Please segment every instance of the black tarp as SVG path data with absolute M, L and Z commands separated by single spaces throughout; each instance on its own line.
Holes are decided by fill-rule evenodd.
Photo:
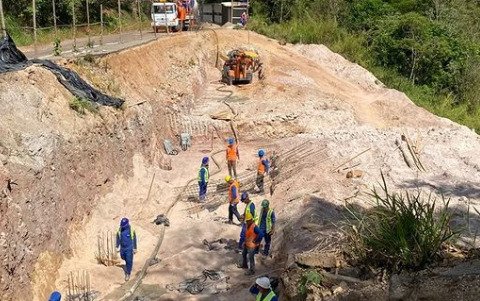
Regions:
M 121 107 L 125 100 L 109 96 L 97 90 L 86 82 L 75 72 L 66 68 L 59 66 L 53 62 L 48 60 L 33 60 L 29 61 L 26 57 L 16 46 L 14 42 L 8 34 L 0 44 L 0 73 L 15 71 L 24 69 L 32 64 L 39 65 L 52 72 L 57 78 L 60 83 L 75 96 L 83 99 L 87 99 L 98 104 L 117 108 Z

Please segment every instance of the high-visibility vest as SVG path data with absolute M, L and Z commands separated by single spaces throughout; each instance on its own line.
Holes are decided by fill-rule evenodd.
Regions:
M 266 170 L 265 171 L 265 166 L 262 161 L 268 159 L 265 157 L 261 157 L 263 158 L 259 158 L 258 166 L 257 171 L 260 174 L 265 174 Z
M 245 246 L 249 249 L 253 249 L 257 247 L 255 240 L 256 240 L 258 235 L 255 233 L 254 229 L 256 225 L 254 224 L 256 223 L 252 223 L 247 229 L 245 235 Z
M 268 213 L 267 211 L 266 222 L 266 232 L 269 233 L 271 231 L 272 227 L 272 217 L 273 209 L 269 208 Z M 258 218 L 259 222 L 259 227 L 260 225 L 263 214 L 263 207 L 260 213 Z
M 230 161 L 236 161 L 237 159 L 237 145 L 235 144 L 228 146 L 226 151 L 227 153 L 227 160 Z
M 201 182 L 201 173 L 202 169 L 205 169 L 205 183 L 208 183 L 209 177 L 209 172 L 208 168 L 207 168 L 204 166 L 202 166 L 199 171 L 198 176 L 198 181 Z
M 248 212 L 249 213 L 251 214 L 251 205 L 254 204 L 251 200 L 246 206 L 244 214 L 244 216 L 246 216 Z M 255 224 L 259 225 L 258 224 L 258 215 L 256 211 L 255 210 L 255 215 L 253 216 Z
M 232 184 L 230 184 L 228 192 L 229 202 L 232 204 L 238 204 L 239 202 L 239 184 L 238 182 L 234 180 Z M 237 195 L 235 199 L 233 199 L 232 193 L 232 189 L 235 185 L 237 191 Z
M 269 294 L 262 300 L 261 298 L 262 296 L 261 292 L 258 293 L 256 297 L 256 301 L 270 301 L 276 296 L 274 292 L 271 290 Z

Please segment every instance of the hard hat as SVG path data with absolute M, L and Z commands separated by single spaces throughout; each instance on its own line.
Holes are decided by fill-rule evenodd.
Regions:
M 261 278 L 257 278 L 255 283 L 259 286 L 265 289 L 269 289 L 271 288 L 270 281 L 268 277 L 259 277 Z
M 129 222 L 128 218 L 124 217 L 124 219 L 123 217 L 120 223 L 121 228 L 122 227 L 126 227 L 129 223 Z
M 269 207 L 269 201 L 266 199 L 264 199 L 261 204 L 262 207 L 265 208 Z
M 248 193 L 247 192 L 243 192 L 241 196 L 241 201 L 244 201 L 248 199 L 249 197 Z
M 209 157 L 203 157 L 202 162 L 203 166 L 204 165 L 208 164 L 209 160 Z
M 248 211 L 245 215 L 245 221 L 252 220 L 253 220 L 253 217 L 251 213 L 249 212 Z
M 61 295 L 58 291 L 54 291 L 54 293 L 53 291 L 49 298 L 49 301 L 61 301 Z
M 265 150 L 261 149 L 258 151 L 258 156 L 261 157 L 263 157 L 265 154 Z
M 227 140 L 229 145 L 233 145 L 235 141 L 234 138 L 228 138 L 228 140 Z
M 228 175 L 225 177 L 225 181 L 228 182 L 230 182 L 232 179 L 232 177 Z

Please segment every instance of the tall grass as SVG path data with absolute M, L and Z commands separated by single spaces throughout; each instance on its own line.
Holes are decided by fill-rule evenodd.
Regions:
M 351 237 L 353 254 L 367 265 L 385 267 L 393 272 L 403 269 L 419 269 L 434 261 L 443 244 L 453 238 L 454 234 L 449 225 L 452 216 L 448 211 L 449 202 L 443 199 L 441 206 L 437 206 L 437 200 L 430 195 L 424 196 L 420 191 L 416 192 L 393 193 L 389 192 L 385 180 L 382 174 L 382 184 L 380 192 L 374 188 L 371 193 L 374 203 L 374 207 L 363 214 L 350 210 L 356 221 L 352 227 Z
M 458 102 L 451 94 L 442 94 L 427 86 L 413 85 L 409 79 L 402 76 L 393 70 L 376 65 L 371 56 L 366 35 L 362 34 L 352 34 L 332 20 L 315 19 L 306 15 L 303 19 L 292 19 L 283 23 L 268 23 L 260 16 L 252 18 L 249 23 L 249 28 L 259 33 L 284 42 L 310 44 L 325 44 L 333 51 L 341 54 L 351 61 L 356 63 L 371 71 L 377 78 L 389 87 L 402 91 L 418 105 L 439 116 L 447 118 L 473 129 L 480 134 L 480 107 Z

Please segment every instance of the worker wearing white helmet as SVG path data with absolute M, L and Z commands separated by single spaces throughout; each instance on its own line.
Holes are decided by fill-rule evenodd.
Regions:
M 279 300 L 275 293 L 274 292 L 271 287 L 269 278 L 267 277 L 261 277 L 256 279 L 255 283 L 250 289 L 250 293 L 251 293 L 256 296 L 256 301 L 277 301 Z

